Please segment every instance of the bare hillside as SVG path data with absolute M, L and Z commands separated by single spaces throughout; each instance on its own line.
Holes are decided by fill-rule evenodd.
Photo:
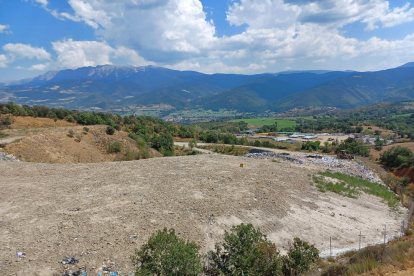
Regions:
M 203 252 L 213 249 L 214 243 L 221 240 L 224 231 L 239 223 L 252 223 L 261 229 L 281 249 L 288 241 L 297 236 L 313 243 L 322 251 L 329 250 L 329 236 L 333 237 L 332 245 L 334 249 L 357 247 L 359 231 L 364 231 L 363 244 L 382 241 L 383 237 L 382 228 L 386 223 L 389 236 L 398 234 L 404 214 L 403 210 L 397 209 L 393 211 L 377 197 L 363 195 L 358 199 L 347 198 L 331 193 L 319 193 L 315 186 L 310 186 L 310 175 L 319 172 L 317 167 L 296 165 L 291 163 L 276 163 L 269 160 L 215 155 L 160 158 L 127 162 L 87 164 L 49 164 L 0 162 L 0 249 L 1 274 L 8 275 L 25 272 L 31 275 L 62 275 L 63 266 L 58 262 L 67 256 L 79 258 L 79 267 L 87 266 L 88 273 L 95 275 L 102 270 L 102 262 L 116 262 L 112 269 L 127 274 L 133 270 L 129 257 L 135 248 L 139 247 L 157 229 L 174 227 L 179 235 L 200 244 Z M 16 256 L 16 252 L 23 252 L 26 256 L 20 259 Z M 239 168 L 242 162 L 245 168 Z

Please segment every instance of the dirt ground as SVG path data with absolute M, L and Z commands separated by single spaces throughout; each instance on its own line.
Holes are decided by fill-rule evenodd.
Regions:
M 0 115 L 3 116 L 11 116 L 13 123 L 10 127 L 12 129 L 22 129 L 41 128 L 56 127 L 73 126 L 77 125 L 75 123 L 71 123 L 64 120 L 57 120 L 56 123 L 53 119 L 45 118 L 35 118 L 28 116 L 24 117 L 20 116 L 4 115 Z
M 405 214 L 403 209 L 390 210 L 379 198 L 365 195 L 356 200 L 329 193 L 319 193 L 315 187 L 310 185 L 310 176 L 320 171 L 317 167 L 296 165 L 291 163 L 276 163 L 269 160 L 207 154 L 207 155 L 149 159 L 137 161 L 89 164 L 52 164 L 0 162 L 0 257 L 0 275 L 63 275 L 63 266 L 58 262 L 67 256 L 79 258 L 79 267 L 86 266 L 88 274 L 95 275 L 102 271 L 102 263 L 115 262 L 111 269 L 125 275 L 134 270 L 129 257 L 155 230 L 174 227 L 179 236 L 197 242 L 204 253 L 214 248 L 214 243 L 222 240 L 223 232 L 240 223 L 252 223 L 261 229 L 282 250 L 288 241 L 297 236 L 314 244 L 325 254 L 329 249 L 329 237 L 332 236 L 332 246 L 336 252 L 357 246 L 359 231 L 363 231 L 363 244 L 381 242 L 383 235 L 382 229 L 386 224 L 388 236 L 397 235 Z M 21 259 L 15 255 L 22 251 L 25 257 Z
M 21 161 L 47 163 L 84 163 L 107 162 L 116 160 L 116 154 L 108 154 L 106 151 L 109 145 L 116 141 L 122 142 L 124 149 L 130 149 L 136 151 L 140 151 L 135 141 L 129 138 L 126 134 L 116 131 L 114 135 L 105 134 L 106 126 L 89 126 L 89 132 L 85 132 L 82 126 L 72 126 L 66 127 L 48 128 L 27 130 L 26 136 L 12 136 L 15 135 L 24 135 L 23 131 L 15 132 L 7 130 L 3 131 L 11 136 L 0 140 L 0 144 L 3 141 L 11 142 L 4 148 L 6 152 L 18 157 Z M 73 137 L 68 136 L 70 129 L 74 132 Z M 76 137 L 81 137 L 81 141 Z M 17 139 L 18 142 L 12 142 Z

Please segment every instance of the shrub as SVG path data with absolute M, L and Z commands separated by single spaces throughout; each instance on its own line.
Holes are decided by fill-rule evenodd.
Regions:
M 108 126 L 106 130 L 106 134 L 111 135 L 113 135 L 115 132 L 115 128 L 111 126 Z
M 89 132 L 89 128 L 85 126 L 83 129 L 85 132 Z
M 412 164 L 413 162 L 414 156 L 413 152 L 409 149 L 404 147 L 398 146 L 396 146 L 384 152 L 380 157 L 380 162 L 387 166 L 394 168 L 398 167 L 403 164 Z
M 319 250 L 312 245 L 310 245 L 306 242 L 301 240 L 298 238 L 294 238 L 293 244 L 290 245 L 290 248 L 286 256 L 283 257 L 282 271 L 284 275 L 296 276 L 304 272 L 309 271 L 312 264 L 316 262 L 319 258 Z
M 346 270 L 347 269 L 345 265 L 341 264 L 335 264 L 330 266 L 320 275 L 323 276 L 338 276 L 343 275 L 343 274 Z
M 255 229 L 252 224 L 233 226 L 231 230 L 232 234 L 225 231 L 224 243 L 215 245 L 215 252 L 211 251 L 208 256 L 209 262 L 209 267 L 208 272 L 212 275 L 280 275 L 281 271 L 281 260 L 279 254 L 274 245 L 267 241 L 267 240 L 260 231 Z
M 357 155 L 365 157 L 369 156 L 369 151 L 368 147 L 362 144 L 363 143 L 358 141 L 353 138 L 349 138 L 345 140 L 335 148 L 335 153 L 339 153 L 342 150 L 346 150 L 348 153 Z
M 65 117 L 66 121 L 71 122 L 69 123 L 74 123 L 75 121 L 75 120 L 72 115 L 69 115 Z
M 13 123 L 11 118 L 9 117 L 11 116 L 6 116 L 3 120 L 3 125 L 9 126 L 10 125 Z
M 123 147 L 123 145 L 119 142 L 117 141 L 115 142 L 108 147 L 107 152 L 110 153 L 118 153 L 122 151 Z
M 307 150 L 311 152 L 315 150 L 319 150 L 321 141 L 307 141 L 306 143 L 302 144 L 302 148 L 300 149 L 305 150 Z
M 359 262 L 364 259 L 372 259 L 377 262 L 382 262 L 384 255 L 386 247 L 384 246 L 369 246 L 367 247 L 362 249 L 355 254 L 349 261 L 350 264 L 354 264 Z
M 151 142 L 153 148 L 161 152 L 162 148 L 164 151 L 164 152 L 168 152 L 173 153 L 174 151 L 174 141 L 172 135 L 169 133 L 164 133 L 159 136 L 158 136 L 155 134 L 152 139 Z
M 174 229 L 167 230 L 165 227 L 162 231 L 158 229 L 157 233 L 152 235 L 147 243 L 141 246 L 140 250 L 136 249 L 135 253 L 132 257 L 133 262 L 137 265 L 136 276 L 145 275 L 197 275 L 202 272 L 203 268 L 201 255 L 198 253 L 199 247 L 196 243 L 186 241 L 176 236 Z
M 194 139 L 192 140 L 188 143 L 188 145 L 191 149 L 192 151 L 193 148 L 197 146 L 197 140 Z
M 73 138 L 75 134 L 76 133 L 72 130 L 69 130 L 67 135 L 68 137 Z
M 77 142 L 81 142 L 82 138 L 82 136 L 78 135 L 77 134 L 75 141 Z

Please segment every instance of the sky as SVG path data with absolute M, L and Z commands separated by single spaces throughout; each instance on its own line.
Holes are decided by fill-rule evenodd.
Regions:
M 181 70 L 191 70 L 206 73 L 232 73 L 243 74 L 272 73 L 287 70 L 341 70 L 374 71 L 396 67 L 414 60 L 414 1 L 395 0 L 391 1 L 377 0 L 0 0 L 0 81 L 15 80 L 37 76 L 50 71 L 108 64 L 141 66 L 152 65 Z

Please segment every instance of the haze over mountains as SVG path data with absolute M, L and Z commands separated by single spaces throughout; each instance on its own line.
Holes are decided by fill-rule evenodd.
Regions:
M 209 75 L 191 71 L 179 71 L 153 66 L 140 67 L 107 65 L 94 67 L 85 67 L 73 70 L 52 71 L 32 79 L 28 79 L 7 83 L 0 87 L 0 102 L 13 101 L 20 104 L 42 104 L 53 107 L 84 109 L 96 107 L 108 110 L 126 106 L 148 106 L 162 104 L 178 108 L 204 108 L 216 110 L 222 108 L 258 112 L 266 110 L 281 111 L 300 106 L 328 106 L 340 108 L 351 108 L 376 102 L 414 100 L 414 63 L 408 63 L 397 68 L 374 72 L 332 71 L 317 70 L 313 71 L 289 71 L 276 74 L 243 75 L 231 74 L 217 74 Z

